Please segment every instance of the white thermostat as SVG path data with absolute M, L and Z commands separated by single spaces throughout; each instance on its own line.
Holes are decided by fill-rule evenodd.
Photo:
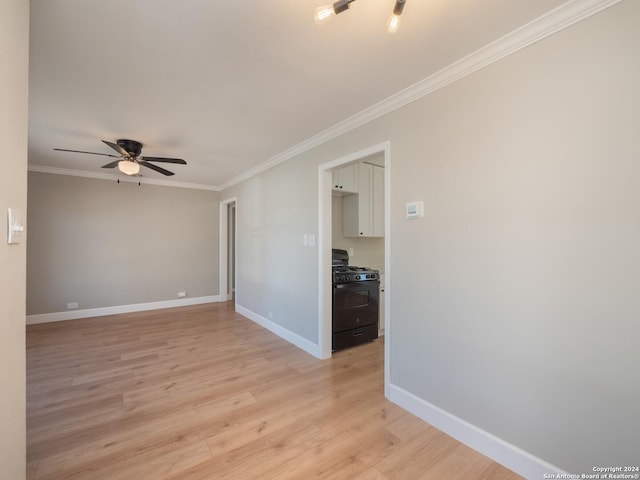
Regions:
M 406 204 L 406 214 L 407 218 L 419 218 L 424 216 L 424 206 L 422 201 L 418 201 L 416 202 L 410 202 Z

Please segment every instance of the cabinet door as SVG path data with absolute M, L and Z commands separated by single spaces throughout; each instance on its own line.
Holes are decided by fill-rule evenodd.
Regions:
M 343 236 L 348 237 L 383 237 L 385 232 L 384 221 L 384 168 L 365 163 L 357 164 L 358 190 L 357 195 L 350 195 L 343 197 Z
M 349 193 L 358 193 L 358 170 L 357 165 L 351 165 L 337 170 L 333 171 L 333 184 L 332 186 L 333 190 Z
M 343 235 L 346 237 L 370 237 L 372 232 L 371 228 L 372 222 L 370 201 L 371 183 L 372 179 L 370 169 L 371 165 L 362 164 L 357 165 L 358 187 L 358 193 L 353 195 L 347 195 L 343 197 Z
M 372 236 L 377 237 L 383 237 L 385 233 L 385 207 L 384 202 L 385 198 L 384 191 L 384 179 L 385 171 L 384 167 L 377 166 L 373 166 L 372 175 L 372 215 L 373 221 Z

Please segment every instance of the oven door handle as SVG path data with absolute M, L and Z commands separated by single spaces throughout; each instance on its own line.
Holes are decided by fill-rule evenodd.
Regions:
M 337 284 L 339 285 L 334 285 L 334 288 L 339 288 L 337 289 L 346 288 L 346 284 Z

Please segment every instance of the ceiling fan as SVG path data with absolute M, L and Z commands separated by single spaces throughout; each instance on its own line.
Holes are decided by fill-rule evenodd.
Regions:
M 128 175 L 135 175 L 139 173 L 141 165 L 156 171 L 169 177 L 175 173 L 148 162 L 157 162 L 179 164 L 186 165 L 186 161 L 182 159 L 173 158 L 141 156 L 142 143 L 133 140 L 123 139 L 118 139 L 115 143 L 104 140 L 101 141 L 116 151 L 120 155 L 55 148 L 53 149 L 58 151 L 99 155 L 111 157 L 120 159 L 104 165 L 100 168 L 114 168 L 117 166 L 120 171 Z

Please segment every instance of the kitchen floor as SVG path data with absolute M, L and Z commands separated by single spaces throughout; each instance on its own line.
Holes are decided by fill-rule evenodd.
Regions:
M 231 302 L 27 326 L 27 378 L 28 480 L 106 480 L 307 479 L 314 478 L 363 480 L 422 479 L 517 479 L 517 475 L 435 429 L 383 398 L 383 339 L 335 354 L 331 360 L 319 361 L 233 311 Z

